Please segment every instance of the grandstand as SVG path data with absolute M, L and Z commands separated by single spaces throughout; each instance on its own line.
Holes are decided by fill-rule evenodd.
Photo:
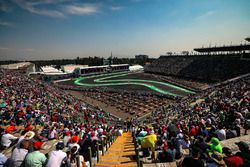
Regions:
M 0 65 L 0 68 L 5 69 L 14 70 L 18 71 L 17 70 L 23 73 L 28 74 L 31 72 L 34 72 L 35 70 L 35 64 L 30 62 L 19 62 L 21 63 L 16 63 L 4 65 Z
M 45 159 L 41 163 L 45 166 L 55 165 L 55 162 L 63 162 L 80 167 L 84 166 L 97 167 L 148 167 L 165 166 L 174 167 L 178 165 L 185 166 L 190 156 L 201 155 L 195 158 L 201 165 L 205 163 L 218 166 L 222 163 L 227 163 L 226 158 L 235 157 L 239 165 L 250 166 L 250 144 L 250 80 L 249 45 L 234 46 L 202 48 L 195 49 L 201 55 L 177 55 L 163 56 L 144 68 L 145 73 L 138 66 L 129 73 L 127 64 L 105 66 L 83 67 L 78 69 L 79 78 L 72 78 L 59 82 L 46 82 L 26 75 L 17 68 L 0 69 L 0 131 L 1 136 L 0 163 L 11 166 L 19 166 L 13 164 L 24 163 L 31 163 L 27 157 L 35 152 Z M 63 73 L 50 67 L 45 67 L 41 73 L 56 75 Z M 218 82 L 204 90 L 197 88 L 203 85 L 196 80 L 207 82 Z M 58 152 L 67 158 L 55 156 Z M 232 154 L 228 154 L 223 150 L 229 150 Z M 26 155 L 16 154 L 21 151 Z M 225 158 L 216 159 L 216 156 Z
M 249 52 L 250 50 L 250 45 L 248 44 L 244 44 L 246 45 L 242 45 L 226 46 L 215 47 L 203 48 L 194 48 L 194 51 L 196 51 L 200 53 L 208 53 L 206 54 L 216 53 L 225 54 L 225 52 L 230 53 L 232 54 L 228 56 L 235 56 L 231 53 L 237 54 L 238 53 L 242 53 L 246 51 Z
M 125 71 L 129 70 L 129 65 L 127 64 L 116 64 L 112 65 L 97 66 L 93 66 L 83 67 L 77 68 L 73 71 L 74 75 L 79 76 L 93 75 L 100 74 L 108 72 L 114 72 Z
M 0 70 L 1 93 L 2 97 L 0 103 L 2 127 L 0 127 L 2 138 L 0 143 L 5 145 L 1 153 L 6 156 L 12 161 L 16 162 L 13 155 L 16 149 L 23 149 L 10 145 L 6 145 L 4 138 L 9 135 L 15 135 L 16 139 L 20 137 L 21 141 L 26 140 L 30 140 L 35 143 L 40 142 L 44 143 L 39 148 L 41 154 L 52 155 L 49 153 L 57 151 L 56 143 L 60 140 L 64 141 L 68 138 L 66 149 L 62 151 L 73 150 L 74 146 L 79 147 L 77 157 L 83 156 L 86 164 L 97 167 L 108 166 L 112 167 L 117 166 L 175 166 L 192 151 L 193 146 L 199 146 L 200 137 L 204 135 L 203 145 L 210 144 L 211 137 L 216 137 L 222 147 L 228 147 L 234 152 L 239 152 L 238 148 L 235 142 L 242 141 L 247 148 L 250 144 L 250 136 L 245 135 L 250 126 L 246 123 L 250 118 L 249 109 L 249 95 L 250 77 L 246 76 L 215 87 L 198 94 L 176 100 L 151 113 L 146 117 L 141 120 L 136 116 L 123 122 L 119 119 L 102 110 L 99 106 L 91 106 L 85 103 L 83 99 L 74 97 L 63 90 L 29 77 L 18 72 L 5 70 Z M 170 157 L 163 158 L 169 149 L 173 149 L 181 154 L 173 155 L 174 159 Z M 98 91 L 101 93 L 96 95 L 93 91 L 95 97 L 103 99 L 102 93 L 112 98 L 107 92 Z M 34 131 L 35 136 L 27 136 L 22 132 Z M 153 100 L 152 105 L 157 100 L 149 96 L 147 100 Z M 148 147 L 152 140 L 153 144 L 149 152 Z M 127 132 L 123 134 L 123 129 L 133 132 Z M 76 156 L 72 151 L 68 154 Z M 247 163 L 242 158 L 241 163 Z M 126 105 L 130 106 L 129 100 Z M 14 140 L 12 145 L 16 146 Z M 25 135 L 20 136 L 20 132 Z M 33 145 L 37 150 L 37 145 Z M 138 96 L 134 93 L 133 97 Z M 52 138 L 52 134 L 56 135 Z M 74 161 L 79 161 L 80 158 Z M 202 160 L 209 162 L 205 159 Z
M 239 45 L 235 46 L 212 47 L 206 48 L 199 48 L 193 49 L 201 54 L 197 55 L 188 55 L 161 56 L 156 60 L 150 64 L 145 67 L 144 71 L 147 73 L 159 74 L 164 75 L 196 80 L 210 82 L 218 82 L 222 81 L 241 75 L 245 74 L 250 72 L 250 63 L 248 58 L 250 57 L 250 45 Z

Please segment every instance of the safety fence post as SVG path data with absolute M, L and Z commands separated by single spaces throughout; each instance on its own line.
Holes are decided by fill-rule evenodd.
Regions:
M 138 147 L 135 149 L 136 155 L 137 166 L 140 167 L 140 161 L 139 152 L 139 148 Z
M 89 155 L 90 159 L 89 162 L 90 160 L 89 164 L 90 162 L 90 167 L 92 167 L 92 152 L 91 147 L 88 147 Z
M 101 142 L 102 150 L 102 156 L 104 156 L 104 140 L 103 138 Z
M 97 155 L 96 153 L 97 158 L 97 162 L 99 162 L 99 143 L 98 140 L 96 144 L 97 148 L 96 151 L 97 149 Z

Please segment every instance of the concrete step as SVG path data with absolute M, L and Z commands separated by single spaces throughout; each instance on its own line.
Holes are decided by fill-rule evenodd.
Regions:
M 107 151 L 104 156 L 101 156 L 99 162 L 94 164 L 97 167 L 136 167 L 137 165 L 135 158 L 136 154 L 135 153 L 134 143 L 132 141 L 132 134 L 130 133 L 124 133 L 123 135 L 118 137 L 116 140 Z

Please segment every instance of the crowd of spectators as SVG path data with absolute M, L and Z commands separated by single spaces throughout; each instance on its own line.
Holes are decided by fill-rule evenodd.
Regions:
M 33 79 L 29 77 L 14 71 L 4 70 L 0 70 L 0 135 L 0 167 L 5 166 L 16 167 L 20 166 L 35 167 L 37 166 L 60 167 L 63 159 L 67 157 L 65 164 L 76 164 L 76 155 L 80 154 L 80 160 L 84 166 L 88 165 L 90 157 L 87 151 L 90 146 L 95 154 L 96 145 L 96 141 L 101 141 L 111 134 L 114 134 L 117 129 L 115 124 L 118 119 L 103 111 L 92 107 L 59 89 L 41 81 Z M 46 149 L 46 143 L 53 144 L 52 141 L 57 142 L 55 151 Z
M 150 64 L 145 66 L 144 69 L 145 72 L 165 75 L 197 80 L 211 82 L 216 82 L 221 81 L 241 75 L 245 74 L 250 72 L 249 64 L 249 60 L 244 60 L 240 58 L 240 55 L 230 56 L 221 55 L 215 56 L 209 56 L 191 55 L 189 56 L 162 56 Z
M 191 79 L 185 79 L 178 77 L 171 76 L 155 75 L 158 78 L 163 81 L 171 83 L 176 85 L 180 85 L 182 87 L 193 90 L 197 90 L 200 91 L 205 90 L 210 87 L 208 83 L 201 82 L 195 81 Z
M 185 150 L 190 150 L 191 157 L 185 156 L 184 160 L 180 164 L 183 166 L 199 166 L 210 165 L 221 166 L 225 165 L 232 166 L 250 165 L 250 158 L 249 143 L 242 142 L 236 143 L 239 146 L 240 152 L 235 155 L 232 154 L 232 150 L 228 148 L 223 148 L 220 144 L 221 141 L 247 134 L 247 130 L 250 129 L 250 76 L 216 87 L 212 88 L 198 95 L 192 95 L 189 97 L 177 100 L 176 102 L 167 106 L 162 110 L 154 111 L 152 115 L 143 121 L 143 125 L 151 125 L 149 126 L 143 126 L 133 127 L 134 132 L 137 139 L 142 148 L 144 156 L 149 156 L 149 150 L 152 151 L 151 157 L 153 161 L 162 162 L 171 162 L 183 158 L 183 155 L 187 155 Z M 156 149 L 159 154 L 155 155 Z
M 113 135 L 121 130 L 112 123 L 118 121 L 118 119 L 103 111 L 92 107 L 70 95 L 61 89 L 47 83 L 30 78 L 17 72 L 5 70 L 0 70 L 0 121 L 2 126 L 0 128 L 1 139 L 0 150 L 0 166 L 7 166 L 16 167 L 20 166 L 35 167 L 46 166 L 51 167 L 76 165 L 76 156 L 80 159 L 81 166 L 87 166 L 91 158 L 87 151 L 89 147 L 92 149 L 94 158 L 96 151 L 96 142 L 105 140 L 109 135 Z M 230 148 L 222 147 L 220 143 L 221 141 L 246 134 L 250 126 L 250 77 L 248 76 L 207 90 L 196 95 L 192 94 L 184 98 L 176 98 L 175 102 L 159 108 L 155 111 L 146 119 L 141 122 L 136 118 L 130 119 L 126 121 L 127 129 L 132 130 L 143 151 L 143 156 L 149 156 L 151 151 L 151 160 L 159 162 L 172 162 L 181 159 L 180 165 L 185 166 L 203 166 L 207 165 L 228 166 L 249 166 L 250 162 L 250 153 L 248 143 L 242 142 L 236 142 L 240 150 L 235 156 Z M 112 101 L 106 105 L 113 103 L 119 107 L 119 101 L 124 100 L 125 106 L 130 106 L 137 102 L 143 102 L 161 105 L 166 104 L 163 99 L 161 104 L 154 100 L 154 96 L 140 96 L 143 98 L 136 98 L 131 95 L 118 93 L 111 97 L 103 92 L 96 92 L 95 90 L 93 95 L 100 100 L 107 101 Z M 50 141 L 56 141 L 56 148 L 45 153 L 44 148 Z M 89 91 L 85 96 L 89 96 L 93 92 Z M 192 157 L 186 156 L 189 149 L 190 150 L 188 154 Z M 7 153 L 11 149 L 10 155 Z
M 21 74 L 10 71 L 5 71 L 1 70 L 0 73 L 1 77 L 0 84 L 0 91 L 1 97 L 0 101 L 1 113 L 1 123 L 4 124 L 8 123 L 12 121 L 18 125 L 24 122 L 28 122 L 32 120 L 36 123 L 42 123 L 50 120 L 53 121 L 64 122 L 62 123 L 77 121 L 79 114 L 84 117 L 85 122 L 88 122 L 89 120 L 93 120 L 104 123 L 114 120 L 115 118 L 106 113 L 101 110 L 93 110 L 91 107 L 62 90 L 41 81 L 33 79 Z

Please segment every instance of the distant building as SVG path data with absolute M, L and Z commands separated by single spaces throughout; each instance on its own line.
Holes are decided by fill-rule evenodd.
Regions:
M 148 55 L 135 55 L 135 59 L 143 60 L 147 60 L 148 59 Z
M 109 59 L 103 59 L 103 65 L 111 65 L 111 60 Z
M 20 62 L 22 63 L 18 63 L 3 65 L 1 65 L 0 68 L 12 70 L 16 70 L 26 74 L 30 74 L 28 73 L 36 71 L 35 70 L 35 64 L 30 62 Z

